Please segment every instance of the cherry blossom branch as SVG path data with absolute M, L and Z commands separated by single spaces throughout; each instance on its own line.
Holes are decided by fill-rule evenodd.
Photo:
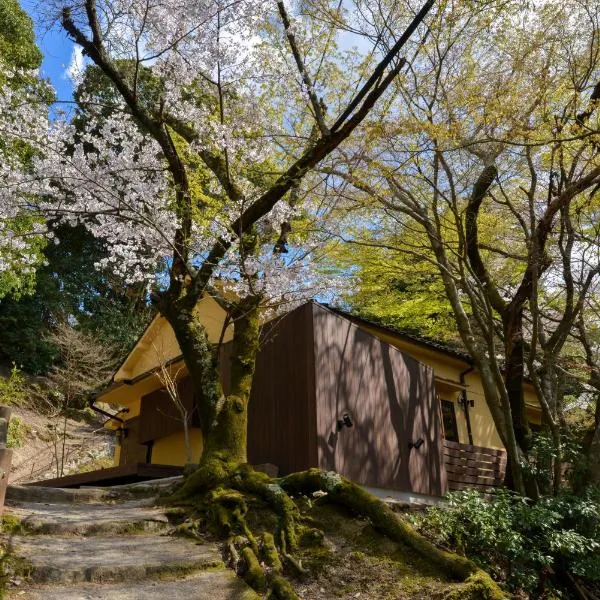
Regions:
M 325 136 L 330 133 L 325 123 L 324 113 L 321 102 L 316 94 L 314 85 L 301 55 L 283 0 L 278 0 L 277 5 L 284 27 L 287 39 L 298 69 L 305 87 L 313 109 L 314 116 L 322 135 Z

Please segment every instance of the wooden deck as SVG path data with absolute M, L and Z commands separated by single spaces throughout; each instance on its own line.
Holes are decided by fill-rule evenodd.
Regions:
M 28 486 L 52 487 L 67 488 L 85 486 L 110 486 L 138 482 L 148 480 L 177 476 L 183 474 L 183 467 L 143 463 L 135 463 L 88 472 L 29 483 Z

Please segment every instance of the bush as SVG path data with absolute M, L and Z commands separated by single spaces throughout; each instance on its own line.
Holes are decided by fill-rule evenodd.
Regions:
M 0 404 L 7 405 L 22 405 L 26 398 L 26 390 L 24 376 L 14 363 L 8 378 L 0 377 Z
M 27 436 L 30 432 L 30 428 L 18 417 L 12 417 L 9 423 L 7 438 L 7 448 L 19 448 L 23 446 Z
M 568 493 L 555 497 L 545 497 L 535 504 L 516 494 L 505 490 L 498 490 L 489 501 L 475 491 L 466 491 L 448 494 L 448 506 L 432 508 L 422 515 L 414 518 L 419 529 L 437 543 L 466 555 L 491 573 L 498 580 L 505 581 L 511 590 L 531 593 L 538 589 L 546 574 L 567 572 L 594 581 L 600 581 L 600 490 L 591 491 L 581 497 Z

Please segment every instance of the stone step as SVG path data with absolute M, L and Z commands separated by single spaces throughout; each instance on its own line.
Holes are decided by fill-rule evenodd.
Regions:
M 27 532 L 42 534 L 64 534 L 91 535 L 132 533 L 163 530 L 169 526 L 168 518 L 162 509 L 151 506 L 154 502 L 150 499 L 125 502 L 116 505 L 102 504 L 79 504 L 66 507 L 62 504 L 20 503 L 5 507 L 5 514 L 19 519 Z
M 199 543 L 179 537 L 152 535 L 75 537 L 61 536 L 27 536 L 14 536 L 10 539 L 11 553 L 20 559 L 21 568 L 28 573 L 29 578 L 33 583 L 129 582 L 173 575 L 181 575 L 208 568 L 223 566 L 220 554 L 216 546 Z
M 107 488 L 57 488 L 33 486 L 10 485 L 7 487 L 6 498 L 7 502 L 12 503 L 16 502 L 41 503 L 66 504 L 98 503 L 117 500 L 119 495 L 114 491 Z
M 50 503 L 57 504 L 77 504 L 111 502 L 144 498 L 155 498 L 158 494 L 167 492 L 180 484 L 184 480 L 182 476 L 171 477 L 106 487 L 98 487 L 86 486 L 78 488 L 61 488 L 32 485 L 11 485 L 7 486 L 6 499 L 9 502 Z
M 148 581 L 136 583 L 108 584 L 85 583 L 68 586 L 37 586 L 25 589 L 15 588 L 9 591 L 7 596 L 8 600 L 170 600 L 259 600 L 259 596 L 228 569 L 214 569 L 173 581 Z

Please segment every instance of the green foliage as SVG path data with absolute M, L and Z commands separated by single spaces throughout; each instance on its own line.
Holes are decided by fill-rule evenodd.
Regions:
M 534 476 L 543 494 L 551 494 L 553 485 L 553 462 L 558 459 L 558 453 L 549 431 L 542 430 L 533 433 L 527 461 L 524 465 L 524 471 Z M 561 434 L 561 459 L 564 464 L 571 466 L 566 473 L 572 488 L 577 489 L 585 478 L 587 471 L 588 463 L 582 442 L 582 437 L 578 431 L 567 430 Z
M 29 426 L 25 423 L 17 416 L 13 416 L 9 423 L 7 439 L 7 448 L 21 448 L 25 443 L 25 441 L 31 430 Z
M 2 70 L 10 73 L 10 77 L 0 74 L 0 88 L 9 87 L 15 92 L 15 102 L 38 100 L 42 103 L 49 101 L 52 96 L 50 89 L 38 76 L 35 71 L 41 64 L 42 56 L 36 45 L 32 22 L 28 15 L 22 10 L 17 0 L 0 0 L 0 62 Z M 16 237 L 28 235 L 28 247 L 23 251 L 17 243 L 11 248 L 5 247 L 0 258 L 11 267 L 0 272 L 0 298 L 10 294 L 18 296 L 32 292 L 35 284 L 36 265 L 40 264 L 43 259 L 42 251 L 46 242 L 45 238 L 35 230 L 40 220 L 25 210 L 4 222 L 3 226 Z M 13 155 L 25 166 L 29 164 L 34 153 L 28 141 L 18 140 L 5 136 L 0 131 L 0 146 L 4 151 Z
M 21 365 L 24 370 L 32 374 L 47 373 L 58 357 L 57 348 L 47 338 L 47 334 L 59 322 L 69 318 L 84 332 L 92 334 L 103 344 L 115 347 L 121 357 L 128 352 L 151 317 L 151 310 L 147 302 L 146 291 L 142 286 L 127 286 L 118 278 L 105 271 L 96 269 L 95 264 L 107 255 L 101 241 L 94 238 L 81 227 L 65 227 L 55 229 L 57 244 L 49 243 L 44 250 L 45 264 L 37 270 L 35 291 L 29 295 L 18 298 L 6 297 L 0 300 L 0 356 Z
M 10 269 L 0 272 L 0 299 L 9 295 L 16 299 L 29 295 L 34 291 L 36 282 L 36 267 L 22 260 L 22 250 L 16 249 L 12 251 L 5 249 L 3 253 L 3 259 L 12 265 Z M 29 239 L 29 243 L 25 252 L 29 255 L 34 255 L 34 265 L 42 264 L 44 256 L 43 252 L 48 240 L 42 235 L 30 235 L 39 220 L 26 212 L 5 222 L 5 226 L 9 228 L 16 237 L 27 235 Z
M 21 9 L 18 0 L 0 0 L 0 56 L 5 64 L 24 69 L 35 69 L 41 64 L 42 54 L 36 45 L 32 22 L 29 16 Z
M 407 259 L 402 266 L 390 269 L 384 262 L 361 266 L 359 273 L 359 285 L 357 291 L 346 298 L 356 312 L 365 318 L 372 319 L 392 327 L 443 341 L 452 341 L 457 339 L 456 329 L 449 304 L 444 296 L 442 283 L 437 273 L 425 268 L 424 261 Z
M 7 405 L 20 405 L 24 402 L 26 395 L 25 381 L 22 373 L 14 363 L 13 366 L 8 377 L 0 377 L 0 404 Z
M 349 286 L 350 291 L 344 296 L 344 300 L 356 314 L 394 328 L 446 342 L 458 342 L 459 338 L 451 306 L 446 298 L 442 281 L 436 266 L 428 258 L 429 252 L 422 234 L 406 231 L 395 237 L 383 237 L 374 230 L 360 233 L 372 245 L 345 245 L 336 260 L 338 267 L 354 276 L 357 285 Z M 386 249 L 386 245 L 408 249 L 400 261 L 397 251 Z M 420 248 L 422 257 L 411 253 L 410 249 L 416 246 Z
M 431 508 L 423 515 L 415 518 L 421 531 L 440 545 L 453 548 L 472 559 L 501 580 L 505 580 L 512 591 L 532 592 L 537 589 L 541 573 L 565 571 L 592 580 L 600 580 L 600 490 L 592 491 L 581 497 L 568 493 L 555 497 L 545 497 L 535 504 L 516 494 L 505 490 L 498 490 L 489 501 L 475 491 L 470 490 L 448 494 L 448 506 Z

